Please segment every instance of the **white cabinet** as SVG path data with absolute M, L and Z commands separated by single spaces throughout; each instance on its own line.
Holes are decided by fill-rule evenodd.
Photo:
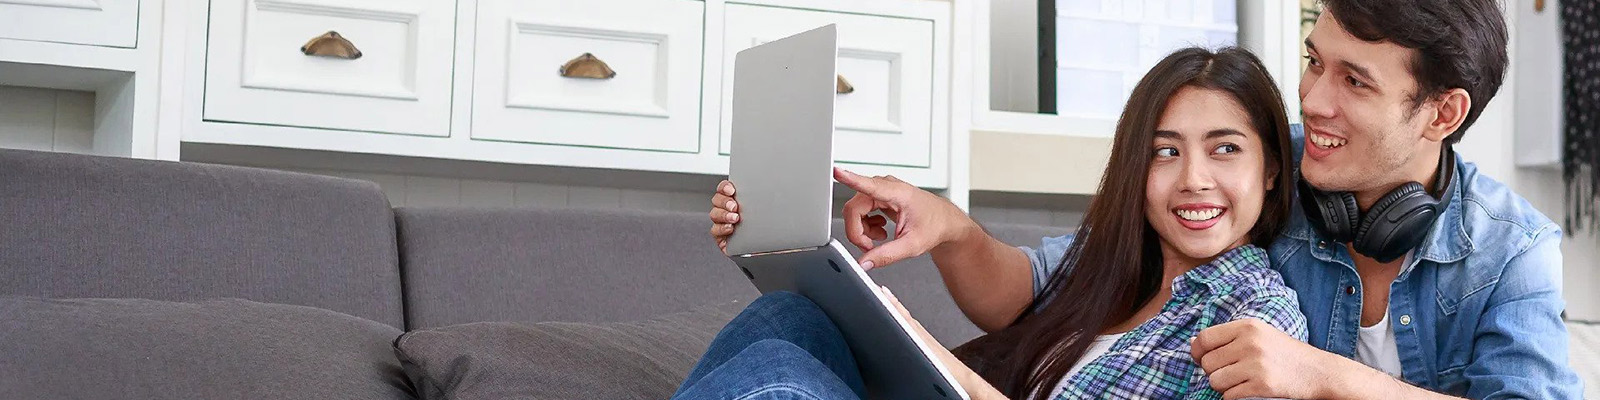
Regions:
M 932 127 L 934 43 L 934 24 L 930 20 L 883 16 L 837 13 L 757 5 L 729 4 L 726 11 L 726 29 L 722 68 L 720 151 L 726 155 L 731 145 L 731 98 L 734 54 L 744 49 L 828 24 L 837 24 L 839 35 L 838 74 L 854 90 L 843 90 L 836 95 L 834 150 L 838 162 L 926 168 L 932 163 Z
M 0 38 L 130 48 L 136 46 L 139 9 L 139 0 L 0 0 Z
M 436 136 L 449 136 L 455 13 L 455 2 L 426 0 L 212 0 L 205 70 L 205 120 L 327 129 Z
M 839 74 L 854 90 L 836 96 L 835 160 L 869 176 L 891 174 L 924 188 L 947 188 L 954 185 L 952 123 L 949 99 L 953 90 L 951 3 L 939 0 L 753 0 L 733 2 L 714 0 L 199 0 L 167 3 L 164 31 L 179 33 L 163 41 L 163 88 L 163 126 L 177 127 L 186 152 L 279 149 L 372 154 L 396 158 L 461 160 L 487 163 L 673 173 L 706 176 L 727 174 L 732 59 L 738 50 L 828 24 L 838 24 L 840 36 Z
M 472 98 L 472 139 L 692 153 L 699 152 L 701 74 L 705 3 L 692 0 L 481 0 L 478 4 L 475 70 Z

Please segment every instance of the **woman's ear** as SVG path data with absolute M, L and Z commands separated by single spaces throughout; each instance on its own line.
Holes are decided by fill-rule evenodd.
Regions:
M 1266 175 L 1266 179 L 1264 187 L 1266 191 L 1271 191 L 1276 189 L 1276 185 L 1279 175 L 1279 169 L 1277 165 L 1269 165 Z

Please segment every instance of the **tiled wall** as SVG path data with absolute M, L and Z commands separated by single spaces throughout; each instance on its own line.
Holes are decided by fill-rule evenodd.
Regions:
M 69 91 L 6 86 L 0 86 L 0 148 L 80 153 L 91 153 L 93 146 L 93 116 L 95 104 L 94 94 L 90 92 Z

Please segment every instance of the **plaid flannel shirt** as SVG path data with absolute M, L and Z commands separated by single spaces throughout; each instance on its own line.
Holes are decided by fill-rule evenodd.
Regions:
M 1063 391 L 1055 399 L 1222 399 L 1221 395 L 1210 387 L 1209 379 L 1191 356 L 1189 341 L 1204 328 L 1243 318 L 1257 318 L 1303 341 L 1307 338 L 1306 320 L 1300 309 L 1295 292 L 1286 286 L 1278 273 L 1270 269 L 1266 251 L 1253 245 L 1245 245 L 1231 251 L 1174 279 L 1171 299 L 1167 301 L 1158 315 L 1124 335 L 1105 353 L 1084 366 L 1078 373 L 1064 378 L 1058 385 Z

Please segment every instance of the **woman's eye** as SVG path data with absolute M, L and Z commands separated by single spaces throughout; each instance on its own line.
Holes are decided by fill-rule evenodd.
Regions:
M 1177 149 L 1169 147 L 1164 147 L 1155 150 L 1155 156 L 1159 158 L 1172 157 L 1176 157 L 1178 154 Z
M 1219 146 L 1214 150 L 1213 154 L 1227 154 L 1239 152 L 1240 148 L 1236 145 L 1232 144 L 1224 144 Z
M 1367 86 L 1362 82 L 1353 77 L 1347 77 L 1347 80 L 1352 87 L 1362 88 Z

